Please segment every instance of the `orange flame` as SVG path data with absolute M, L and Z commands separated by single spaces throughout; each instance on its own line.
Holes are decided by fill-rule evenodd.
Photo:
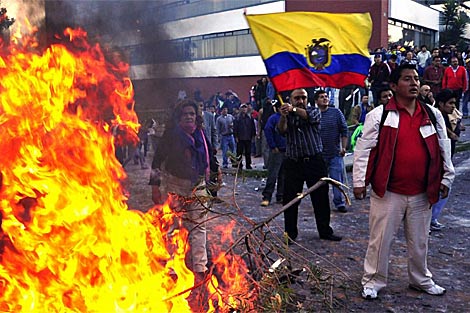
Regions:
M 191 312 L 186 298 L 194 282 L 194 276 L 185 265 L 187 231 L 182 229 L 168 238 L 167 233 L 175 218 L 168 205 L 153 209 L 146 214 L 128 210 L 121 181 L 126 178 L 125 172 L 115 157 L 113 128 L 120 127 L 125 130 L 126 141 L 134 141 L 139 127 L 134 109 L 132 84 L 127 75 L 128 65 L 115 58 L 108 59 L 98 45 L 88 44 L 85 31 L 68 29 L 64 34 L 68 42 L 52 45 L 41 53 L 35 53 L 16 45 L 10 48 L 11 54 L 0 56 L 0 150 L 3 154 L 0 169 L 0 206 L 3 241 L 0 266 L 0 312 Z M 221 295 L 225 290 L 213 290 Z M 172 272 L 177 276 L 177 280 L 172 279 Z

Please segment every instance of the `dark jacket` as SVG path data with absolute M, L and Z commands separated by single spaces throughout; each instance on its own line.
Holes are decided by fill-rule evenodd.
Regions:
M 201 129 L 197 129 L 194 134 L 192 139 L 177 126 L 174 127 L 166 130 L 162 137 L 160 148 L 155 154 L 152 164 L 152 169 L 163 169 L 170 174 L 179 178 L 189 180 L 193 183 L 197 183 L 201 178 L 205 176 L 208 165 L 212 171 L 217 171 L 218 166 L 217 161 L 213 154 L 213 150 L 209 142 Z M 209 156 L 209 165 L 207 162 L 205 151 L 205 143 L 207 145 Z M 151 181 L 150 184 L 156 184 Z
M 252 140 L 256 133 L 256 129 L 254 121 L 252 117 L 247 114 L 244 114 L 240 113 L 238 117 L 235 119 L 234 124 L 234 135 L 236 139 L 241 140 Z

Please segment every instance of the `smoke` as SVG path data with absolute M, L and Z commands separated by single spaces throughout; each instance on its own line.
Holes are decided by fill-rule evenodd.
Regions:
M 114 1 L 116 0 L 106 1 L 45 0 L 47 39 L 49 43 L 54 42 L 54 34 L 61 34 L 66 27 L 80 27 L 87 31 L 90 39 L 98 42 L 106 49 L 119 52 L 126 57 L 124 61 L 131 65 L 131 77 L 133 81 L 135 90 L 136 112 L 144 112 L 152 114 L 156 112 L 168 109 L 172 102 L 163 100 L 157 103 L 155 99 L 174 99 L 175 95 L 169 95 L 168 91 L 171 83 L 169 79 L 171 68 L 164 62 L 172 52 L 164 42 L 169 38 L 154 16 L 160 1 L 134 1 L 128 0 Z

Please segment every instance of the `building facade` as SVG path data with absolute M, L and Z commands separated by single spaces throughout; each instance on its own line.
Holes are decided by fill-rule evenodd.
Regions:
M 160 0 L 156 1 L 46 1 L 46 23 L 57 28 L 61 25 L 73 26 L 80 25 L 89 31 L 90 35 L 118 49 L 126 55 L 131 66 L 130 74 L 135 88 L 136 109 L 139 114 L 156 114 L 172 107 L 180 90 L 184 90 L 189 97 L 198 89 L 205 100 L 217 92 L 224 92 L 230 89 L 236 92 L 242 101 L 248 101 L 249 91 L 259 78 L 267 74 L 246 21 L 243 15 L 295 11 L 309 11 L 343 13 L 370 12 L 373 23 L 373 31 L 369 46 L 371 50 L 393 44 L 416 46 L 423 44 L 434 47 L 438 41 L 439 21 L 439 12 L 425 3 L 409 0 L 326 0 L 320 1 L 300 0 Z

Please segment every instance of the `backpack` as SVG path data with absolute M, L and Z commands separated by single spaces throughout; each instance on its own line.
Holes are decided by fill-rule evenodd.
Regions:
M 432 110 L 427 104 L 423 104 L 423 106 L 429 117 L 435 129 L 436 129 L 437 121 L 436 117 Z M 389 111 L 384 108 L 379 126 L 379 133 L 388 115 Z
M 359 125 L 353 133 L 351 137 L 351 148 L 353 152 L 357 141 L 357 139 L 361 137 L 362 133 L 363 126 L 364 125 L 360 124 Z M 432 110 L 428 105 L 424 104 L 423 106 L 429 117 L 435 129 L 436 129 L 437 121 L 436 117 Z M 384 109 L 381 118 L 379 126 L 379 135 L 381 129 L 388 115 L 389 111 Z

